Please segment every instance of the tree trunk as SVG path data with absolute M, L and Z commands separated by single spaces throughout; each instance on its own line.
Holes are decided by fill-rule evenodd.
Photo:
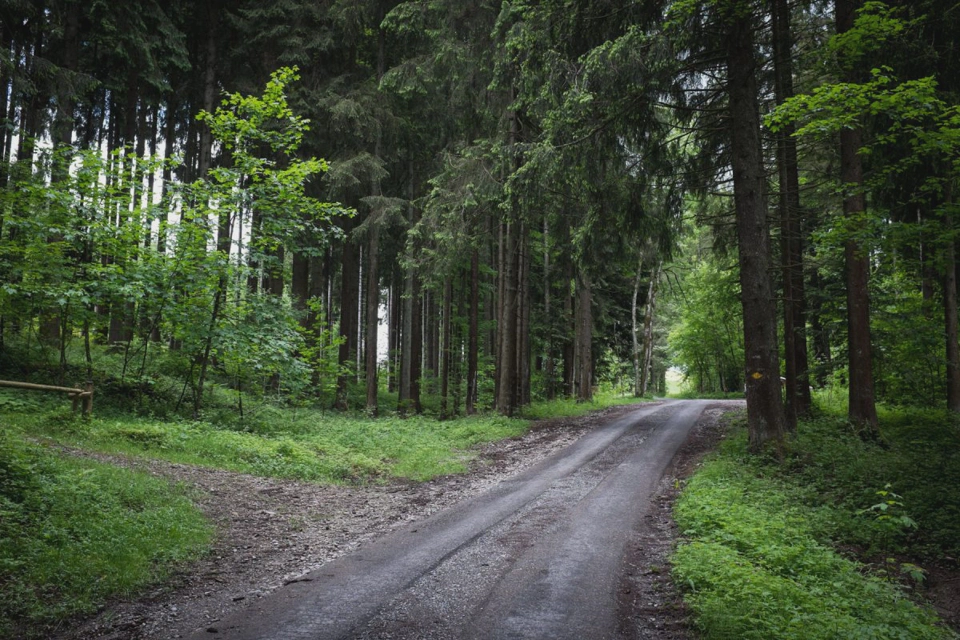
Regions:
M 421 283 L 418 275 L 415 270 L 412 276 L 412 316 L 411 320 L 412 332 L 410 341 L 411 345 L 411 356 L 410 403 L 413 411 L 418 414 L 422 412 L 421 397 L 422 359 L 423 336 L 422 327 L 422 308 Z
M 395 265 L 393 271 L 393 281 L 390 288 L 388 342 L 388 390 L 392 393 L 397 391 L 398 383 L 400 376 L 400 360 L 401 313 L 403 306 L 401 293 L 403 282 L 399 275 L 399 270 Z
M 448 401 L 451 358 L 452 351 L 451 347 L 452 329 L 451 315 L 452 305 L 452 285 L 451 278 L 447 277 L 444 282 L 441 324 L 441 344 L 440 354 L 441 402 L 440 419 L 446 419 L 448 415 Z
M 550 234 L 549 221 L 545 217 L 543 225 L 543 238 L 544 242 L 543 253 L 543 280 L 544 302 L 544 317 L 547 324 L 545 335 L 545 343 L 544 348 L 545 354 L 544 361 L 545 395 L 548 400 L 554 400 L 556 393 L 554 377 L 555 373 L 555 363 L 553 352 L 551 302 L 551 275 L 550 252 Z
M 779 200 L 784 311 L 784 340 L 786 392 L 785 416 L 789 430 L 796 430 L 796 417 L 809 414 L 811 405 L 806 338 L 805 291 L 803 269 L 803 245 L 796 141 L 793 135 L 794 127 L 791 123 L 777 133 L 778 154 L 777 158 L 780 194 Z M 788 0 L 772 0 L 774 67 L 776 100 L 779 105 L 793 96 L 792 41 Z
M 207 28 L 207 38 L 205 50 L 203 85 L 203 100 L 202 109 L 210 113 L 214 111 L 217 94 L 216 69 L 218 52 L 216 35 L 218 31 L 218 27 L 220 12 L 218 0 L 208 0 Z M 212 164 L 212 146 L 213 142 L 212 133 L 208 126 L 202 125 L 200 132 L 200 138 L 198 154 L 198 174 L 201 178 L 206 176 Z
M 310 277 L 311 259 L 299 251 L 295 251 L 292 258 L 291 283 L 291 304 L 298 313 L 300 326 L 305 329 L 309 328 L 308 307 L 308 301 L 310 297 Z
M 640 395 L 646 395 L 652 375 L 652 362 L 654 346 L 653 341 L 653 323 L 658 286 L 661 273 L 662 263 L 658 261 L 652 273 L 648 288 L 647 297 L 645 308 L 644 324 L 643 357 L 642 361 Z
M 531 377 L 530 304 L 531 300 L 530 291 L 530 243 L 526 224 L 521 224 L 519 245 L 520 253 L 519 259 L 518 286 L 519 290 L 518 303 L 517 368 L 519 380 L 517 395 L 518 405 L 525 406 L 531 402 Z
M 946 348 L 947 364 L 947 407 L 950 412 L 960 413 L 960 341 L 960 331 L 958 327 L 957 273 L 955 242 L 952 236 L 949 215 L 945 215 L 944 220 L 947 242 L 943 252 L 943 287 Z M 952 190 L 948 186 L 947 191 L 947 204 L 952 200 Z
M 479 325 L 479 282 L 480 278 L 479 267 L 479 250 L 475 247 L 471 255 L 470 296 L 470 309 L 467 366 L 466 413 L 470 415 L 476 413 L 476 407 L 478 387 Z
M 508 417 L 514 414 L 518 405 L 517 390 L 518 375 L 517 366 L 519 294 L 518 287 L 519 256 L 518 239 L 518 223 L 510 222 L 505 224 L 501 253 L 503 257 L 500 265 L 502 272 L 502 289 L 500 321 L 498 329 L 500 348 L 498 360 L 497 410 Z
M 844 215 L 850 223 L 846 230 L 851 234 L 844 242 L 845 269 L 847 282 L 849 395 L 849 420 L 868 438 L 877 438 L 879 434 L 872 369 L 872 352 L 870 332 L 869 273 L 869 257 L 861 247 L 856 235 L 863 226 L 862 219 L 866 209 L 862 164 L 859 151 L 862 145 L 860 129 L 843 129 L 840 134 L 841 180 L 845 190 L 843 205 Z M 852 28 L 859 2 L 855 0 L 836 0 L 836 33 L 841 34 Z M 845 73 L 844 81 L 857 81 L 856 72 Z
M 643 391 L 641 369 L 640 344 L 638 338 L 637 303 L 638 296 L 642 275 L 643 261 L 640 260 L 635 275 L 631 306 L 631 313 L 632 329 L 631 333 L 632 341 L 632 355 L 634 374 L 634 397 L 642 397 Z
M 413 347 L 411 338 L 413 334 L 413 311 L 414 303 L 413 299 L 414 291 L 413 281 L 414 277 L 411 269 L 407 274 L 405 280 L 405 294 L 402 298 L 402 302 L 400 338 L 400 373 L 398 387 L 398 413 L 405 415 L 412 409 Z
M 338 364 L 342 367 L 351 369 L 356 360 L 358 327 L 357 322 L 359 310 L 359 258 L 357 250 L 349 235 L 349 228 L 342 247 L 341 262 L 340 321 L 339 333 L 342 342 L 339 348 Z M 346 370 L 341 370 L 338 380 L 336 407 L 342 411 L 348 409 L 347 394 L 347 387 L 351 377 Z
M 379 224 L 371 223 L 369 231 L 366 298 L 366 334 L 365 371 L 366 393 L 366 410 L 369 415 L 376 416 L 378 412 L 378 344 L 380 292 L 378 270 L 379 240 Z
M 766 442 L 773 442 L 779 449 L 785 434 L 783 407 L 781 398 L 775 304 L 769 275 L 771 266 L 769 230 L 766 215 L 766 176 L 763 167 L 756 83 L 757 66 L 755 56 L 751 15 L 732 10 L 726 18 L 727 67 L 731 142 L 731 157 L 739 252 L 741 299 L 743 311 L 748 432 L 751 450 L 758 451 Z
M 592 401 L 593 368 L 592 357 L 592 291 L 590 279 L 586 273 L 581 271 L 577 277 L 577 352 L 578 358 L 577 369 L 577 398 L 578 402 Z
M 403 314 L 401 334 L 401 374 L 398 403 L 398 412 L 402 415 L 410 411 L 417 413 L 422 411 L 420 400 L 420 380 L 422 369 L 422 348 L 421 285 L 414 265 L 410 265 L 406 278 L 406 294 L 403 304 Z M 410 213 L 409 228 L 414 228 L 420 220 L 419 210 L 412 206 Z M 411 171 L 409 194 L 411 201 L 416 191 L 414 178 Z M 419 247 L 411 247 L 415 252 Z
M 563 346 L 563 392 L 566 397 L 575 397 L 576 378 L 575 374 L 576 364 L 576 331 L 577 321 L 575 311 L 575 296 L 570 293 L 571 287 L 575 278 L 572 259 L 568 257 L 563 284 L 565 293 L 563 297 L 564 308 L 563 317 L 566 325 L 564 333 L 567 337 Z

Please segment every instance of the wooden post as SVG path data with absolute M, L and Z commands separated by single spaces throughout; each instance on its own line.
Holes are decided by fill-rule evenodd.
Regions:
M 83 400 L 83 415 L 87 417 L 92 416 L 93 402 L 93 394 L 94 386 L 92 380 L 87 380 L 85 384 L 85 392 Z

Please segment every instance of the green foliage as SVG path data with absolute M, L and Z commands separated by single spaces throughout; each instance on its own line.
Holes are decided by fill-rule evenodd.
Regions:
M 248 408 L 248 418 L 219 424 L 198 420 L 165 421 L 117 416 L 86 421 L 63 420 L 61 414 L 7 415 L 25 430 L 69 444 L 112 453 L 124 453 L 255 474 L 331 483 L 357 483 L 396 477 L 424 480 L 440 475 L 463 472 L 474 455 L 470 449 L 478 444 L 520 435 L 527 430 L 528 421 L 492 415 L 467 417 L 443 421 L 423 416 L 407 418 L 387 417 L 372 419 L 308 410 L 264 406 L 255 412 Z
M 938 625 L 934 615 L 907 600 L 902 588 L 888 576 L 922 577 L 922 570 L 911 562 L 891 567 L 885 561 L 871 571 L 834 551 L 833 544 L 857 545 L 871 554 L 888 555 L 926 541 L 928 551 L 954 552 L 957 525 L 938 515 L 944 503 L 956 502 L 956 444 L 934 456 L 938 474 L 913 469 L 918 459 L 908 452 L 910 439 L 888 418 L 883 421 L 883 434 L 891 442 L 888 449 L 861 441 L 841 419 L 821 418 L 801 423 L 784 464 L 747 454 L 745 433 L 737 431 L 690 481 L 676 507 L 676 519 L 685 538 L 674 559 L 674 572 L 706 638 L 951 638 L 956 636 Z M 941 423 L 934 431 L 946 435 L 953 427 Z M 923 419 L 919 411 L 899 416 Z
M 213 531 L 181 489 L 142 473 L 63 456 L 29 442 L 7 426 L 0 434 L 0 584 L 4 584 L 4 597 L 0 605 L 0 635 L 22 637 L 45 636 L 43 629 L 75 614 L 91 612 L 112 596 L 130 594 L 144 585 L 159 580 L 180 563 L 193 559 L 207 547 Z
M 675 268 L 681 275 L 666 304 L 670 327 L 668 343 L 673 365 L 683 373 L 690 392 L 697 394 L 736 393 L 743 389 L 743 331 L 739 300 L 740 287 L 738 271 L 732 259 L 707 254 L 714 242 L 705 229 L 690 235 L 684 246 L 684 255 L 675 261 Z
M 535 420 L 584 415 L 590 412 L 615 406 L 649 401 L 649 398 L 636 398 L 629 394 L 625 395 L 615 390 L 604 388 L 593 394 L 592 400 L 585 402 L 578 401 L 574 398 L 560 398 L 552 400 L 535 401 L 521 410 L 524 418 Z

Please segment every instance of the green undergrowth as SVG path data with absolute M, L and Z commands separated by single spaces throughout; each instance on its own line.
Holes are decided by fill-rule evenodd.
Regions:
M 49 413 L 37 418 L 19 417 L 29 431 L 65 444 L 110 453 L 130 454 L 260 475 L 327 483 L 357 483 L 391 477 L 425 480 L 438 475 L 463 472 L 474 455 L 469 449 L 480 443 L 517 436 L 527 429 L 526 421 L 493 416 L 480 416 L 449 421 L 426 418 L 407 419 L 388 417 L 375 419 L 305 410 L 278 409 L 262 412 L 257 420 L 225 425 L 193 420 L 163 421 L 139 417 L 95 417 L 89 421 L 77 418 L 66 412 Z
M 674 575 L 706 639 L 784 639 L 811 640 L 841 638 L 912 639 L 955 638 L 930 611 L 913 603 L 907 594 L 924 578 L 921 567 L 901 560 L 908 554 L 930 557 L 954 553 L 957 543 L 958 467 L 956 426 L 941 414 L 915 412 L 885 416 L 883 444 L 862 442 L 840 418 L 823 417 L 801 424 L 783 463 L 746 453 L 746 434 L 740 426 L 689 482 L 674 511 L 684 539 L 674 555 Z M 855 550 L 873 563 L 868 565 L 848 557 Z
M 437 476 L 464 472 L 476 455 L 475 448 L 480 444 L 522 435 L 529 427 L 530 419 L 578 415 L 634 400 L 610 394 L 600 394 L 594 402 L 579 404 L 569 399 L 540 402 L 525 408 L 522 418 L 509 418 L 493 413 L 443 420 L 427 415 L 402 417 L 388 414 L 375 419 L 358 414 L 260 404 L 248 410 L 242 420 L 235 411 L 212 407 L 199 420 L 143 417 L 116 411 L 100 411 L 90 421 L 77 417 L 61 404 L 34 404 L 41 397 L 0 390 L 0 417 L 16 423 L 25 433 L 71 446 L 104 452 L 157 458 L 182 463 L 221 468 L 264 476 L 282 477 L 324 483 L 357 483 L 386 480 L 393 477 L 423 481 Z
M 523 417 L 528 419 L 537 420 L 584 415 L 591 412 L 619 405 L 647 402 L 651 401 L 651 397 L 643 397 L 637 398 L 630 395 L 623 395 L 609 391 L 602 391 L 595 393 L 591 402 L 580 402 L 573 398 L 560 398 L 548 401 L 540 401 L 534 402 L 527 406 L 523 407 L 522 412 Z
M 196 557 L 207 548 L 213 531 L 182 489 L 145 474 L 63 455 L 30 441 L 5 424 L 0 432 L 0 592 L 0 637 L 46 637 L 45 630 L 72 615 L 90 612 L 110 596 L 128 594 L 162 578 L 175 566 Z

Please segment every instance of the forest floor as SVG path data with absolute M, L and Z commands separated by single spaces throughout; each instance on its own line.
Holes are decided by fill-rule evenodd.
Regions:
M 581 417 L 546 420 L 534 423 L 526 435 L 480 446 L 467 474 L 443 476 L 424 483 L 395 481 L 380 485 L 329 486 L 261 477 L 152 460 L 75 452 L 171 479 L 193 488 L 195 501 L 219 529 L 212 549 L 204 558 L 136 598 L 114 600 L 92 617 L 65 623 L 53 637 L 57 640 L 101 639 L 118 640 L 169 639 L 186 637 L 205 628 L 214 639 L 218 622 L 236 610 L 323 565 L 397 529 L 481 493 L 576 441 L 587 431 L 636 409 L 636 405 L 611 408 Z M 669 575 L 669 557 L 678 534 L 671 513 L 681 480 L 693 473 L 702 458 L 724 435 L 723 416 L 731 404 L 708 407 L 661 481 L 639 534 L 632 539 L 625 562 L 636 569 L 624 573 L 620 589 L 620 627 L 626 637 L 662 639 L 688 639 L 687 613 Z M 954 573 L 931 572 L 929 595 L 946 620 L 956 626 L 960 602 L 960 585 Z

